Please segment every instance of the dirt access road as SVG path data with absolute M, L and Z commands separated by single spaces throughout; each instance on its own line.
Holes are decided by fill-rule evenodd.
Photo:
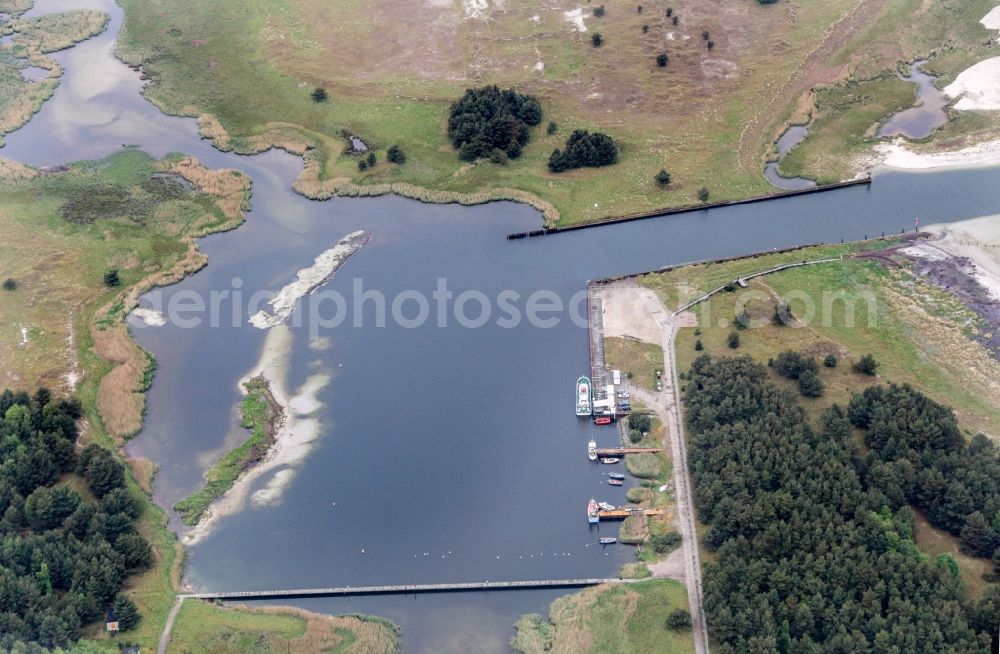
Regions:
M 633 385 L 631 393 L 657 414 L 667 429 L 664 446 L 670 449 L 673 466 L 678 528 L 682 537 L 682 548 L 662 561 L 649 567 L 655 577 L 683 578 L 688 590 L 696 654 L 709 654 L 707 629 L 703 609 L 701 570 L 690 477 L 687 465 L 687 455 L 674 347 L 677 325 L 674 315 L 667 310 L 654 292 L 631 283 L 617 283 L 602 287 L 599 292 L 603 302 L 605 337 L 630 336 L 662 346 L 666 369 L 661 392 L 655 393 Z

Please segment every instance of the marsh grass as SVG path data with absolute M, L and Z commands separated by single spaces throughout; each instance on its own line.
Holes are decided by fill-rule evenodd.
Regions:
M 15 18 L 0 26 L 0 34 L 14 34 L 12 42 L 0 47 L 0 146 L 3 146 L 3 136 L 27 123 L 53 93 L 58 84 L 63 70 L 55 60 L 44 55 L 66 48 L 100 33 L 105 27 L 109 17 L 101 11 L 78 10 L 25 19 Z M 26 66 L 42 67 L 49 71 L 48 77 L 37 82 L 27 82 L 19 71 Z M 32 3 L 10 2 L 7 13 L 19 15 Z
M 233 654 L 249 652 L 279 652 L 292 651 L 304 654 L 348 653 L 353 654 L 391 654 L 398 651 L 399 628 L 384 619 L 361 615 L 327 616 L 292 607 L 225 607 L 195 600 L 184 602 L 170 639 L 175 649 L 193 654 Z
M 637 454 L 629 454 L 625 456 L 625 465 L 628 472 L 634 477 L 642 479 L 655 479 L 659 478 L 662 472 L 661 462 L 659 458 L 656 454 L 648 453 L 641 453 Z
M 682 583 L 668 579 L 657 579 L 619 585 L 595 587 L 557 599 L 550 607 L 548 620 L 536 615 L 523 616 L 516 626 L 516 633 L 511 642 L 512 648 L 524 654 L 550 652 L 557 654 L 601 653 L 616 654 L 681 654 L 695 651 L 691 634 L 674 632 L 665 628 L 666 615 L 674 608 L 688 608 L 687 590 Z
M 200 117 L 202 128 L 221 148 L 242 151 L 271 144 L 305 154 L 307 169 L 295 187 L 314 198 L 371 186 L 364 194 L 406 191 L 439 199 L 465 197 L 469 202 L 514 188 L 542 199 L 562 225 L 692 203 L 699 187 L 710 187 L 713 199 L 731 199 L 774 191 L 761 176 L 763 160 L 804 94 L 819 82 L 836 83 L 841 70 L 856 84 L 895 72 L 897 62 L 926 54 L 943 41 L 974 58 L 986 58 L 988 34 L 977 22 L 990 9 L 980 0 L 941 0 L 925 11 L 919 0 L 864 4 L 846 0 L 796 5 L 795 20 L 755 3 L 736 4 L 724 13 L 688 0 L 674 7 L 685 18 L 678 27 L 650 14 L 612 12 L 598 20 L 609 46 L 595 53 L 586 34 L 569 29 L 560 12 L 574 7 L 562 1 L 531 23 L 531 7 L 516 5 L 490 12 L 489 21 L 463 20 L 458 6 L 444 5 L 413 13 L 403 31 L 388 5 L 273 0 L 177 1 L 167 10 L 155 3 L 123 0 L 126 16 L 117 54 L 152 78 L 147 95 L 168 113 Z M 463 164 L 446 140 L 445 127 L 449 105 L 468 87 L 468 61 L 477 60 L 476 83 L 499 83 L 540 96 L 547 119 L 560 124 L 557 134 L 536 133 L 520 158 L 504 166 Z M 545 168 L 548 156 L 576 128 L 609 132 L 622 147 L 619 165 L 554 175 Z M 361 174 L 337 137 L 344 128 L 374 144 L 382 162 L 386 145 L 399 142 L 410 156 L 402 167 L 381 163 Z M 868 86 L 879 106 L 898 106 L 899 93 L 912 95 L 911 85 Z M 717 47 L 709 54 L 699 40 L 682 37 L 710 30 Z M 651 176 L 665 167 L 675 180 L 666 188 L 657 187 Z M 309 92 L 319 84 L 330 90 L 329 102 L 314 103 Z M 668 44 L 670 65 L 658 69 L 654 58 Z M 859 132 L 844 132 L 844 143 L 852 147 Z M 822 169 L 816 176 L 834 177 L 838 171 Z M 691 102 L 697 97 L 712 97 L 712 102 Z M 434 195 L 433 190 L 462 195 Z

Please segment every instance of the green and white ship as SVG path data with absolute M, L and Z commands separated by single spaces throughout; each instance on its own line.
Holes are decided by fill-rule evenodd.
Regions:
M 577 382 L 577 393 L 576 416 L 588 416 L 592 415 L 592 405 L 591 382 L 589 378 L 585 376 L 581 376 Z

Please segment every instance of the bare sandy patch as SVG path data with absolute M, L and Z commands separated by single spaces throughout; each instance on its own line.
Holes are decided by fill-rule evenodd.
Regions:
M 987 141 L 950 152 L 923 153 L 915 151 L 908 147 L 903 139 L 896 139 L 895 141 L 877 144 L 871 157 L 861 162 L 859 168 L 866 170 L 878 164 L 898 169 L 928 169 L 945 167 L 995 165 L 1000 163 L 1000 141 Z
M 944 93 L 950 97 L 959 99 L 952 107 L 957 110 L 1000 110 L 1000 57 L 994 57 L 977 63 L 960 73 L 953 83 L 944 88 Z
M 993 8 L 990 12 L 979 21 L 987 29 L 1000 31 L 1000 6 L 998 6 Z
M 661 332 L 656 322 L 652 320 L 644 296 L 644 289 L 633 286 L 620 286 L 614 285 L 599 290 L 603 308 L 604 337 L 629 337 L 653 344 L 660 344 Z
M 584 19 L 584 10 L 581 8 L 577 8 L 563 13 L 565 19 L 573 25 L 578 32 L 586 32 L 587 28 Z
M 488 0 L 462 0 L 463 10 L 467 19 L 485 19 L 489 8 L 489 4 Z

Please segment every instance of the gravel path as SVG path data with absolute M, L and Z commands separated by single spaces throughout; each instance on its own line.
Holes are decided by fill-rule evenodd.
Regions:
M 178 596 L 168 615 L 163 631 L 159 639 L 157 649 L 157 654 L 167 654 L 172 628 L 183 602 L 183 597 Z

